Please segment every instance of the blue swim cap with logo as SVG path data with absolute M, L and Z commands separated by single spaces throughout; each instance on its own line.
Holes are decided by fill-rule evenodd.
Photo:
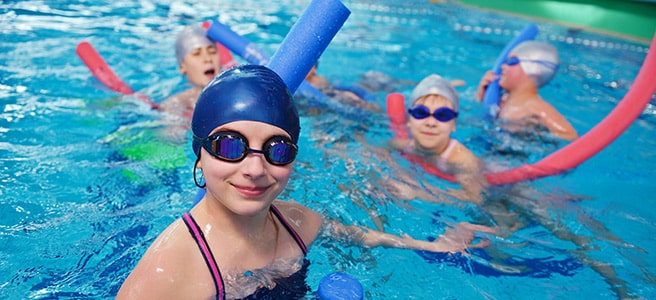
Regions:
M 235 121 L 257 121 L 269 124 L 280 128 L 289 134 L 293 143 L 297 143 L 300 132 L 300 125 L 298 113 L 292 95 L 283 80 L 272 70 L 264 66 L 256 65 L 242 65 L 230 69 L 211 80 L 201 92 L 195 107 L 191 123 L 193 134 L 200 138 L 205 138 L 217 127 Z M 198 156 L 200 152 L 200 144 L 194 140 L 192 145 L 194 153 Z

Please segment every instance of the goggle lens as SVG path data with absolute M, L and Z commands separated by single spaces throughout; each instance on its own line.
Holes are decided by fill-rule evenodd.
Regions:
M 297 151 L 293 144 L 282 141 L 272 141 L 268 146 L 267 152 L 266 156 L 272 161 L 279 164 L 287 164 L 293 161 L 297 153 Z
M 222 135 L 213 140 L 212 144 L 212 149 L 215 154 L 221 158 L 225 160 L 232 161 L 236 161 L 241 159 L 245 155 L 245 151 L 247 147 L 242 139 L 233 136 L 227 135 Z
M 520 63 L 520 59 L 518 57 L 514 56 L 512 57 L 508 57 L 505 62 L 505 64 L 509 66 L 513 66 L 518 64 Z

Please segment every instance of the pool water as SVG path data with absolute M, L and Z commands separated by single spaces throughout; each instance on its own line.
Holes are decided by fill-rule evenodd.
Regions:
M 148 246 L 165 227 L 189 208 L 196 190 L 191 171 L 193 160 L 189 142 L 161 138 L 167 134 L 158 114 L 134 97 L 121 97 L 101 85 L 75 55 L 77 42 L 90 41 L 124 82 L 158 102 L 188 86 L 177 70 L 173 46 L 174 35 L 185 25 L 217 18 L 272 55 L 309 1 L 198 1 L 32 1 L 0 1 L 1 39 L 0 48 L 0 299 L 111 299 Z M 492 244 L 489 251 L 474 251 L 467 257 L 380 248 L 364 249 L 320 241 L 311 248 L 308 284 L 315 288 L 323 275 L 340 270 L 361 280 L 367 299 L 580 299 L 616 297 L 609 283 L 585 259 L 611 266 L 617 280 L 625 282 L 630 294 L 647 299 L 656 297 L 655 221 L 656 163 L 654 132 L 656 114 L 654 98 L 644 112 L 624 134 L 594 157 L 564 174 L 508 187 L 496 187 L 488 194 L 499 199 L 523 199 L 521 210 L 535 205 L 557 231 L 563 228 L 590 240 L 585 250 L 558 236 L 533 218 L 524 229 L 498 236 L 487 235 Z M 461 97 L 461 116 L 455 136 L 490 165 L 511 165 L 538 160 L 566 143 L 552 140 L 528 143 L 521 156 L 500 155 L 494 146 L 509 141 L 482 117 L 486 111 L 473 99 L 480 76 L 491 67 L 504 45 L 531 21 L 464 7 L 454 2 L 345 0 L 352 14 L 320 59 L 319 72 L 334 83 L 356 84 L 367 71 L 377 71 L 397 79 L 379 87 L 376 96 L 381 107 L 388 92 L 410 93 L 413 85 L 431 72 L 468 83 L 457 89 Z M 385 113 L 364 113 L 340 106 L 321 105 L 318 113 L 300 98 L 302 131 L 299 156 L 289 185 L 280 198 L 300 202 L 344 223 L 375 227 L 374 213 L 388 232 L 429 239 L 442 233 L 446 225 L 461 221 L 478 222 L 490 219 L 478 207 L 397 200 L 384 189 L 383 176 L 405 171 L 419 182 L 446 191 L 459 186 L 425 174 L 393 152 L 391 157 L 401 168 L 371 154 L 370 148 L 384 148 L 391 135 Z M 546 23 L 538 23 L 540 40 L 549 40 L 559 49 L 562 63 L 555 79 L 540 93 L 562 112 L 582 135 L 609 113 L 629 89 L 648 50 L 646 44 Z

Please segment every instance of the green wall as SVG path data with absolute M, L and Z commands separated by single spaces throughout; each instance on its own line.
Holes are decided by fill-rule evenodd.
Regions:
M 652 1 L 604 0 L 574 0 L 570 1 L 542 0 L 458 0 L 462 4 L 527 16 L 556 22 L 573 27 L 581 27 L 638 40 L 645 42 L 651 41 L 656 31 L 656 2 Z

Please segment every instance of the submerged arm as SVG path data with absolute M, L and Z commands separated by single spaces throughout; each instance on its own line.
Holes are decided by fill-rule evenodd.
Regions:
M 439 238 L 432 242 L 422 240 L 418 240 L 406 235 L 399 236 L 366 228 L 362 228 L 352 225 L 345 225 L 333 220 L 324 220 L 323 229 L 324 233 L 332 238 L 345 244 L 356 245 L 368 248 L 378 247 L 423 250 L 435 252 L 452 252 L 450 253 L 463 252 L 468 248 L 480 248 L 485 247 L 489 244 L 488 240 L 473 244 L 474 234 L 475 231 L 491 233 L 495 232 L 494 228 L 466 223 L 459 223 L 453 228 L 448 228 Z

